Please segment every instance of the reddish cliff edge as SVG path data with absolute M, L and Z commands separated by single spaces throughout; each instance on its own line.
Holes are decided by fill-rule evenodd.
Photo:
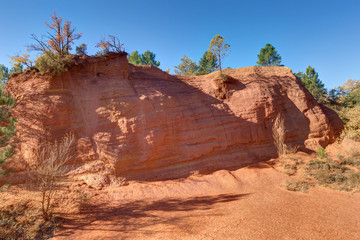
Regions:
M 205 173 L 220 169 L 233 169 L 277 156 L 272 137 L 272 126 L 277 114 L 281 113 L 285 120 L 286 134 L 285 143 L 290 144 L 297 144 L 313 150 L 333 142 L 342 130 L 343 124 L 335 112 L 317 103 L 301 82 L 293 74 L 288 67 L 249 67 L 223 71 L 234 79 L 220 89 L 227 94 L 225 99 L 219 99 L 219 84 L 214 80 L 218 73 L 194 77 L 172 76 L 152 66 L 136 66 L 128 63 L 125 55 L 113 55 L 105 58 L 84 57 L 78 64 L 62 75 L 52 78 L 29 72 L 12 77 L 5 87 L 19 100 L 13 114 L 17 120 L 18 153 L 12 162 L 23 160 L 30 162 L 34 160 L 34 149 L 39 148 L 41 142 L 59 138 L 68 132 L 74 132 L 77 139 L 77 157 L 70 164 L 72 174 L 81 177 L 95 175 L 109 176 L 114 175 L 137 180 L 150 180 L 167 179 L 187 176 L 193 171 Z

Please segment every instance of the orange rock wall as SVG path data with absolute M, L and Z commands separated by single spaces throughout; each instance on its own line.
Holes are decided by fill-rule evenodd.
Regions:
M 14 111 L 14 115 L 18 119 L 19 155 L 28 162 L 34 161 L 34 149 L 39 148 L 42 141 L 57 139 L 67 132 L 74 132 L 77 139 L 77 157 L 71 164 L 73 174 L 80 175 L 95 173 L 123 176 L 129 179 L 151 180 L 173 178 L 186 176 L 196 171 L 205 173 L 220 169 L 234 169 L 255 162 L 277 156 L 272 137 L 272 125 L 277 114 L 281 113 L 285 120 L 287 144 L 297 144 L 310 149 L 315 149 L 320 145 L 324 146 L 335 140 L 342 128 L 342 123 L 334 112 L 318 104 L 297 78 L 286 67 L 250 67 L 225 71 L 235 79 L 226 86 L 227 98 L 223 100 L 215 97 L 218 84 L 214 81 L 217 73 L 195 77 L 185 77 L 169 75 L 156 68 L 148 66 L 135 66 L 127 63 L 126 56 L 113 56 L 109 58 L 92 58 L 75 66 L 62 75 L 54 78 L 28 74 L 19 75 L 9 81 L 7 88 L 20 100 Z

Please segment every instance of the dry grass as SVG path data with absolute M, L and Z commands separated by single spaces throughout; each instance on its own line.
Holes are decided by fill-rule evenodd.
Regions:
M 360 153 L 354 153 L 345 157 L 338 155 L 338 159 L 337 161 L 330 159 L 323 148 L 319 148 L 317 154 L 317 158 L 306 163 L 300 161 L 293 157 L 291 158 L 280 158 L 281 167 L 284 169 L 284 173 L 290 176 L 297 175 L 299 168 L 303 169 L 302 176 L 297 176 L 298 180 L 297 181 L 293 180 L 286 182 L 285 188 L 291 191 L 304 191 L 315 184 L 330 188 L 337 190 L 355 193 L 360 192 Z
M 311 184 L 309 182 L 305 181 L 300 181 L 290 180 L 286 182 L 285 188 L 290 191 L 300 191 L 306 193 L 311 186 Z
M 15 239 L 19 240 L 26 239 L 46 239 L 50 238 L 56 226 L 56 219 L 52 219 L 51 221 L 45 221 L 39 214 L 39 210 L 31 205 L 29 200 L 15 205 L 11 205 L 4 207 L 0 208 L 0 239 L 5 239 L 10 240 Z

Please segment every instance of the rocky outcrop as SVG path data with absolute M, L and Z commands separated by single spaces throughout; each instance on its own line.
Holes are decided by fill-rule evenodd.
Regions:
M 77 156 L 71 164 L 72 173 L 79 176 L 89 173 L 121 176 L 130 179 L 151 180 L 173 178 L 186 176 L 195 171 L 205 173 L 220 169 L 233 169 L 276 156 L 276 149 L 273 144 L 272 131 L 273 121 L 279 113 L 284 117 L 286 130 L 285 141 L 287 145 L 296 144 L 309 149 L 316 149 L 319 145 L 324 146 L 334 141 L 343 127 L 341 120 L 333 111 L 317 103 L 301 82 L 294 76 L 289 68 L 281 67 L 250 67 L 224 71 L 231 77 L 231 81 L 220 84 L 216 81 L 217 73 L 194 77 L 172 76 L 152 66 L 136 66 L 128 63 L 125 55 L 113 55 L 106 58 L 86 58 L 60 76 L 52 78 L 29 73 L 15 76 L 5 86 L 20 100 L 13 112 L 18 121 L 19 155 L 28 162 L 32 162 L 34 149 L 38 149 L 42 142 L 56 139 L 68 132 L 74 132 L 77 139 Z

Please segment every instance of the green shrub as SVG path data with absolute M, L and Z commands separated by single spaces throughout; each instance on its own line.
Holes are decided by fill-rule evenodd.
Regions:
M 319 147 L 316 154 L 318 158 L 319 157 L 320 159 L 324 159 L 327 158 L 327 154 L 324 148 L 320 147 Z
M 64 72 L 68 70 L 74 63 L 74 56 L 70 54 L 62 55 L 56 54 L 51 52 L 47 52 L 36 59 L 35 63 L 35 67 L 43 74 L 48 72 L 49 73 L 54 76 L 59 75 Z

